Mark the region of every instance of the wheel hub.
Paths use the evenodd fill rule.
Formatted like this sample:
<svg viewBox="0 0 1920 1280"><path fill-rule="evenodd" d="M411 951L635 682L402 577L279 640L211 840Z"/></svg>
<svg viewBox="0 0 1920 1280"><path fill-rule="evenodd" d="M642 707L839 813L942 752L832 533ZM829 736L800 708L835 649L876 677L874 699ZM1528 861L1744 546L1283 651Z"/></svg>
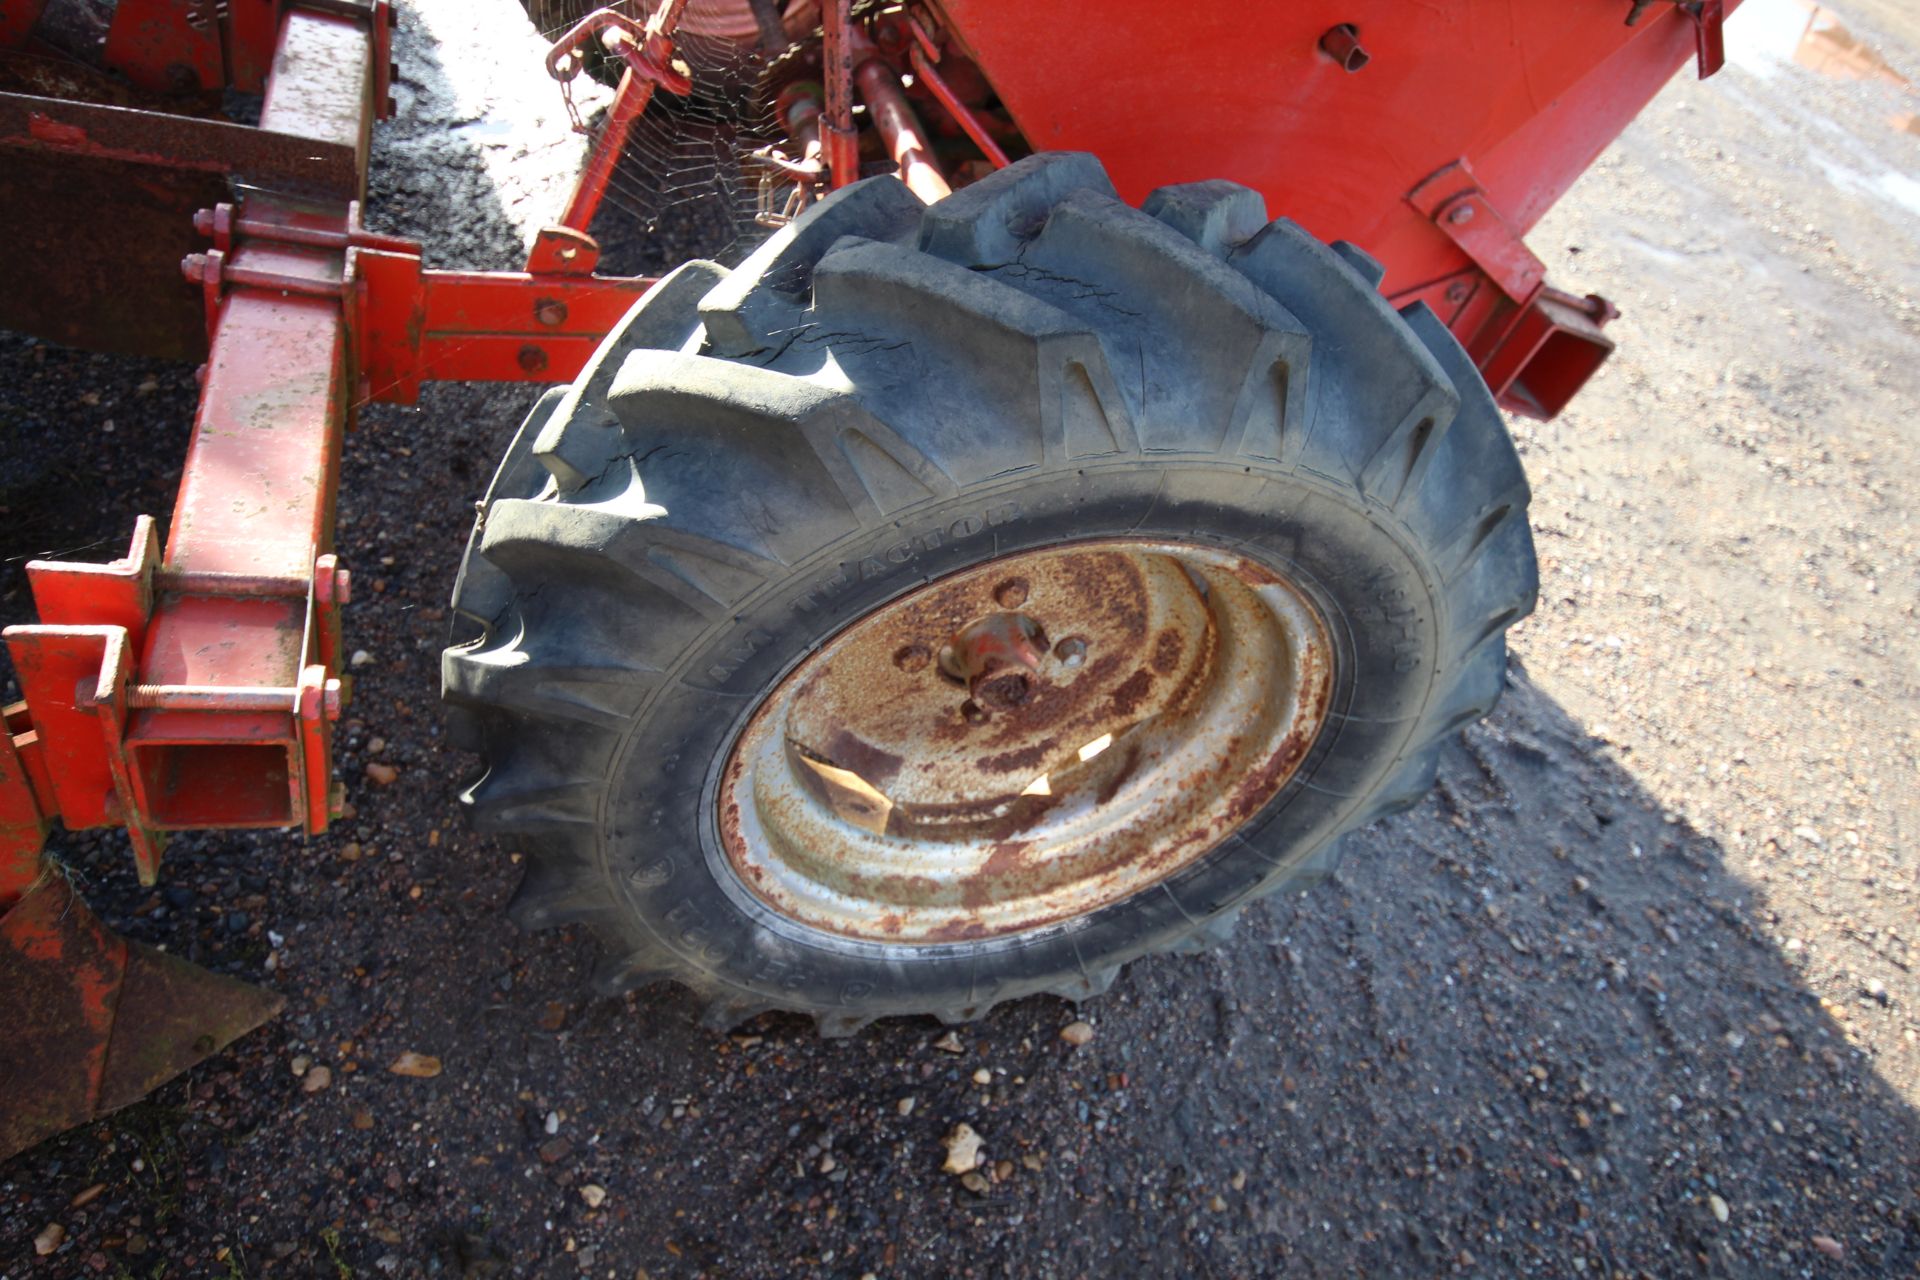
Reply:
<svg viewBox="0 0 1920 1280"><path fill-rule="evenodd" d="M831 639L768 694L734 747L723 774L719 816L726 857L743 884L775 913L807 926L875 942L925 944L1008 936L1083 915L1140 892L1205 855L1277 793L1304 758L1324 719L1331 683L1331 652L1320 616L1293 585L1252 560L1196 545L1110 540L1022 553L937 581L879 609Z"/></svg>

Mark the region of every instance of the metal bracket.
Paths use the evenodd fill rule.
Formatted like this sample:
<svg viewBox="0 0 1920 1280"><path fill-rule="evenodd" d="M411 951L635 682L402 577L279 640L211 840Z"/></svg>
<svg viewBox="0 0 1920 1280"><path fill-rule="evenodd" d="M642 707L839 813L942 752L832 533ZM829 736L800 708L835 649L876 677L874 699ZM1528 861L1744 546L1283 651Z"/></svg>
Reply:
<svg viewBox="0 0 1920 1280"><path fill-rule="evenodd" d="M1440 169L1412 189L1405 199L1427 217L1463 251L1509 299L1524 305L1545 283L1546 267L1489 199L1463 157Z"/></svg>
<svg viewBox="0 0 1920 1280"><path fill-rule="evenodd" d="M1489 198L1463 157L1431 175L1407 193L1407 202L1427 217L1470 261L1471 267L1392 296L1396 307L1422 301L1431 305L1467 350L1503 409L1543 420L1555 416L1614 349L1601 330L1618 312L1597 294L1582 300L1549 287L1545 266Z"/></svg>
<svg viewBox="0 0 1920 1280"><path fill-rule="evenodd" d="M1670 0L1676 8L1690 16L1695 26L1697 72L1700 79L1709 78L1723 67L1725 61L1724 38L1725 0ZM1626 24L1635 27L1656 0L1632 0Z"/></svg>

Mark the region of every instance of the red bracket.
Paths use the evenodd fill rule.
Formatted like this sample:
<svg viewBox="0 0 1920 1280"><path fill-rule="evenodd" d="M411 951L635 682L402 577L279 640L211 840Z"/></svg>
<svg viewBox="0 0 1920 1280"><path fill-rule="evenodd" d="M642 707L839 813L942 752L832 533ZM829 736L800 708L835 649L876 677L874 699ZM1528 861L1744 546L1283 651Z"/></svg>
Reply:
<svg viewBox="0 0 1920 1280"><path fill-rule="evenodd" d="M330 815L330 724L341 714L340 643L339 607L350 598L350 577L332 554L318 557L310 582L163 570L153 520L141 516L127 557L102 565L32 562L26 567L41 623L7 628L4 634L25 700L6 711L5 747L0 749L0 868L0 895L35 863L48 821L57 817L70 829L126 825L141 883L154 884L167 829L206 826L300 826L313 834L325 829ZM269 612L304 603L306 663L290 687L136 683L135 671L150 669L148 628L159 596L190 597L222 618L264 602Z"/></svg>
<svg viewBox="0 0 1920 1280"><path fill-rule="evenodd" d="M1698 77L1704 80L1723 68L1725 61L1724 32L1725 10L1724 0L1694 0L1685 7L1691 15L1695 26Z"/></svg>
<svg viewBox="0 0 1920 1280"><path fill-rule="evenodd" d="M1544 420L1555 416L1611 353L1614 344L1601 330L1618 312L1597 294L1583 300L1547 286L1545 266L1487 195L1464 158L1439 170L1412 189L1406 198L1467 257L1470 268L1393 296L1395 306L1426 301L1468 350L1503 409Z"/></svg>
<svg viewBox="0 0 1920 1280"><path fill-rule="evenodd" d="M1725 0L1671 0L1675 8L1689 16L1695 28L1696 58L1698 78L1707 79L1725 66L1724 40ZM1636 26L1655 0L1632 0L1626 23L1629 27Z"/></svg>
<svg viewBox="0 0 1920 1280"><path fill-rule="evenodd" d="M1408 203L1425 215L1474 262L1506 297L1524 305L1545 283L1546 267L1489 199L1463 157L1420 182L1406 197Z"/></svg>

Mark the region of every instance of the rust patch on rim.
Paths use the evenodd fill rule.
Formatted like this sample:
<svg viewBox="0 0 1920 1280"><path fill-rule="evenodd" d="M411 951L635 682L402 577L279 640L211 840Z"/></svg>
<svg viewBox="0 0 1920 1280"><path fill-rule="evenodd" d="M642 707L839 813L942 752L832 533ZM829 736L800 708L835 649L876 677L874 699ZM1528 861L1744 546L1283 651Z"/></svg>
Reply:
<svg viewBox="0 0 1920 1280"><path fill-rule="evenodd" d="M766 696L726 761L719 800L723 851L744 887L775 913L812 929L879 942L910 945L1010 936L1087 914L1140 892L1205 855L1270 801L1293 775L1319 735L1331 689L1333 659L1324 623L1300 591L1267 567L1212 547L1113 539L1018 554L928 584L841 631Z"/></svg>

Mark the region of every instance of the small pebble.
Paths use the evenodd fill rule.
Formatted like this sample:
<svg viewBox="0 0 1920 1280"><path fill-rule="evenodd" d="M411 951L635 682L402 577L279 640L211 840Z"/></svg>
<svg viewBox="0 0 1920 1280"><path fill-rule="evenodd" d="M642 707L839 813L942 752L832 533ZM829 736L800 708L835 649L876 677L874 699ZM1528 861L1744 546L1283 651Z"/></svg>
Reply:
<svg viewBox="0 0 1920 1280"><path fill-rule="evenodd" d="M370 762L365 767L365 774L369 780L382 787L389 786L398 779L399 771L394 766L379 762Z"/></svg>
<svg viewBox="0 0 1920 1280"><path fill-rule="evenodd" d="M917 1104L917 1100L915 1096L910 1095L899 1099L896 1105L896 1112L902 1117L911 1116Z"/></svg>
<svg viewBox="0 0 1920 1280"><path fill-rule="evenodd" d="M956 1124L942 1142L947 1152L942 1171L954 1174L964 1174L977 1168L981 1161L980 1151L982 1142L980 1135L968 1124L962 1122Z"/></svg>
<svg viewBox="0 0 1920 1280"><path fill-rule="evenodd" d="M316 1065L306 1072L301 1083L302 1091L309 1094L320 1092L328 1088L331 1083L331 1070L323 1065Z"/></svg>
<svg viewBox="0 0 1920 1280"><path fill-rule="evenodd" d="M600 1208L607 1199L608 1193L605 1188L597 1184L589 1183L583 1185L580 1190L581 1199L591 1208Z"/></svg>
<svg viewBox="0 0 1920 1280"><path fill-rule="evenodd" d="M1811 1244L1824 1255L1835 1260L1843 1260L1845 1253L1845 1247L1838 1239L1822 1234L1816 1234L1811 1237Z"/></svg>
<svg viewBox="0 0 1920 1280"><path fill-rule="evenodd" d="M65 1240L66 1233L64 1227L57 1223L50 1223L34 1236L35 1253L39 1256L48 1256L57 1251Z"/></svg>
<svg viewBox="0 0 1920 1280"><path fill-rule="evenodd" d="M350 665L356 668L371 664L374 660L371 654L363 649L354 651L350 659Z"/></svg>
<svg viewBox="0 0 1920 1280"><path fill-rule="evenodd" d="M964 1046L955 1031L949 1031L932 1043L932 1048L954 1054L964 1053Z"/></svg>
<svg viewBox="0 0 1920 1280"><path fill-rule="evenodd" d="M1077 1020L1064 1025L1059 1033L1059 1038L1070 1045L1078 1047L1088 1043L1094 1038L1094 1029L1088 1022Z"/></svg>
<svg viewBox="0 0 1920 1280"><path fill-rule="evenodd" d="M983 1067L978 1069L973 1073L972 1078L973 1082L980 1085L986 1085L991 1083L992 1075L989 1069Z"/></svg>
<svg viewBox="0 0 1920 1280"><path fill-rule="evenodd" d="M1727 1202L1717 1194L1710 1194L1708 1198L1709 1207L1716 1221L1723 1224L1729 1220L1730 1212Z"/></svg>
<svg viewBox="0 0 1920 1280"><path fill-rule="evenodd" d="M399 1055L387 1070L393 1074L415 1078L434 1078L442 1072L442 1063L437 1057L418 1053L413 1051L406 1051Z"/></svg>

